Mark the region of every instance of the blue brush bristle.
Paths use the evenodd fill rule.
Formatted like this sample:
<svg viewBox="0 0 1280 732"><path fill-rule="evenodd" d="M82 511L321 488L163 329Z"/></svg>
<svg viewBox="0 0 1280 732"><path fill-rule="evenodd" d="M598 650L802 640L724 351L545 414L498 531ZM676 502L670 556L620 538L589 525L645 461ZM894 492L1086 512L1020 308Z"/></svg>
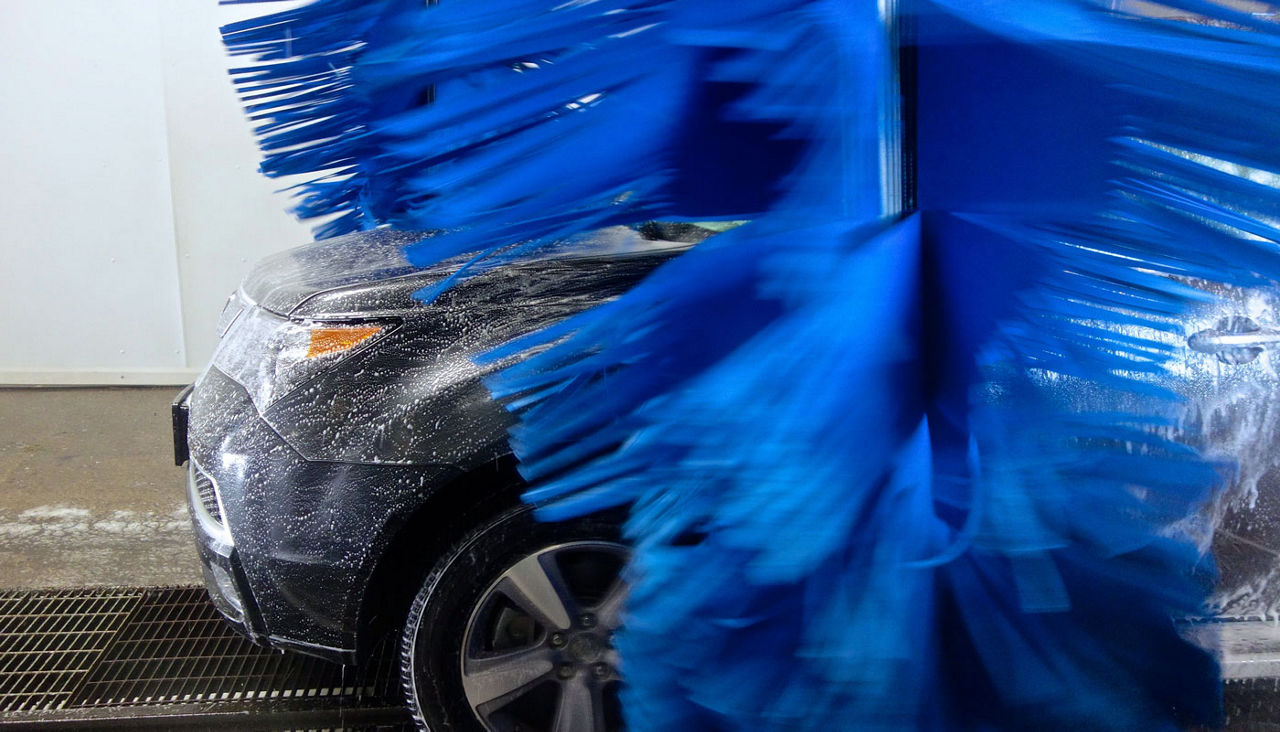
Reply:
<svg viewBox="0 0 1280 732"><path fill-rule="evenodd" d="M230 49L258 60L235 75L262 137L267 175L307 173L297 213L328 218L321 235L380 225L449 230L409 250L417 265L478 251L477 260L518 257L536 244L594 227L656 218L752 220L666 264L622 297L488 355L495 360L550 345L500 372L488 384L521 418L511 437L540 516L552 520L628 504L627 535L635 544L623 653L626 713L632 729L1167 729L1218 722L1222 706L1216 661L1179 637L1172 619L1199 613L1214 578L1213 563L1174 527L1213 496L1221 469L1172 437L1182 403L1165 367L1181 355L1181 315L1211 298L1197 283L1266 284L1280 278L1276 223L1280 218L1280 59L1276 22L1202 0L1166 1L1196 22L1134 17L1082 0L919 0L883 17L873 3L831 0L502 2L322 1L223 29Z"/></svg>

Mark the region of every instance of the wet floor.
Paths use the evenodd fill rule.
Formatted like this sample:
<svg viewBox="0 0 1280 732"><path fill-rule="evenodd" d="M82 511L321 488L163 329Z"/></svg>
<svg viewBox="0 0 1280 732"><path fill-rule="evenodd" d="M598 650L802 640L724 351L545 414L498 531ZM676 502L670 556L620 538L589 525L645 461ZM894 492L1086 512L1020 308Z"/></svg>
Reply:
<svg viewBox="0 0 1280 732"><path fill-rule="evenodd" d="M183 469L173 466L169 404L180 389L176 387L122 387L114 388L0 388L0 589L109 585L141 586L200 583L200 569L185 510Z"/></svg>

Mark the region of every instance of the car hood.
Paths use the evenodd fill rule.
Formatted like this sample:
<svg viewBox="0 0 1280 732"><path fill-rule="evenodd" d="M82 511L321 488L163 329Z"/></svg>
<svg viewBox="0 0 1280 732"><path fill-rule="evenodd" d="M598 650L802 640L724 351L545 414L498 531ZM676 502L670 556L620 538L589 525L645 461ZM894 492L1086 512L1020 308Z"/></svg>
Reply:
<svg viewBox="0 0 1280 732"><path fill-rule="evenodd" d="M416 267L406 259L404 248L434 235L430 232L411 232L377 229L310 243L264 258L251 270L240 288L247 300L278 314L298 318L343 318L390 314L422 306L412 294L454 274L470 256L462 255L425 268ZM606 298L617 294L664 260L690 246L689 242L650 239L626 227L611 227L541 247L513 262L480 263L437 301L443 305L465 307L489 303L533 305L553 301Z"/></svg>
<svg viewBox="0 0 1280 732"><path fill-rule="evenodd" d="M386 229L376 229L305 244L260 260L246 277L240 288L249 300L269 310L284 315L295 314L308 300L331 292L364 287L376 282L412 277L414 287L421 287L445 277L459 265L456 261L424 269L413 266L404 255L405 247L432 235L427 232L409 232Z"/></svg>

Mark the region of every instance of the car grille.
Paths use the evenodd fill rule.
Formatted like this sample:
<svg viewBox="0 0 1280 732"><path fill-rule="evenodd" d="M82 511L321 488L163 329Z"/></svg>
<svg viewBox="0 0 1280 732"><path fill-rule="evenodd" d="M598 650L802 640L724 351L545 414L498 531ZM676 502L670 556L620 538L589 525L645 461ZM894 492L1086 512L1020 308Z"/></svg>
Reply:
<svg viewBox="0 0 1280 732"><path fill-rule="evenodd" d="M194 485L196 497L199 501L201 506L211 519L221 526L225 526L222 514L216 485L211 478L207 475L197 466L192 463L191 470L191 479Z"/></svg>

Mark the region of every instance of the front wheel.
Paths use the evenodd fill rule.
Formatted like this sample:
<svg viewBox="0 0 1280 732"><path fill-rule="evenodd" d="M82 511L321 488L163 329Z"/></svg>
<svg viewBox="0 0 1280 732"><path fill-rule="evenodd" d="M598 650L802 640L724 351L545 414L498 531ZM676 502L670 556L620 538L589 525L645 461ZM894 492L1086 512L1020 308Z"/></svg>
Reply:
<svg viewBox="0 0 1280 732"><path fill-rule="evenodd" d="M417 724L431 730L489 730L507 732L603 732L622 729L617 654L612 645L612 633L619 627L625 587L619 577L629 550L619 542L617 524L591 518L559 523L536 522L527 507L506 511L472 531L443 557L426 579L410 610L401 644L402 674L406 697Z"/></svg>

